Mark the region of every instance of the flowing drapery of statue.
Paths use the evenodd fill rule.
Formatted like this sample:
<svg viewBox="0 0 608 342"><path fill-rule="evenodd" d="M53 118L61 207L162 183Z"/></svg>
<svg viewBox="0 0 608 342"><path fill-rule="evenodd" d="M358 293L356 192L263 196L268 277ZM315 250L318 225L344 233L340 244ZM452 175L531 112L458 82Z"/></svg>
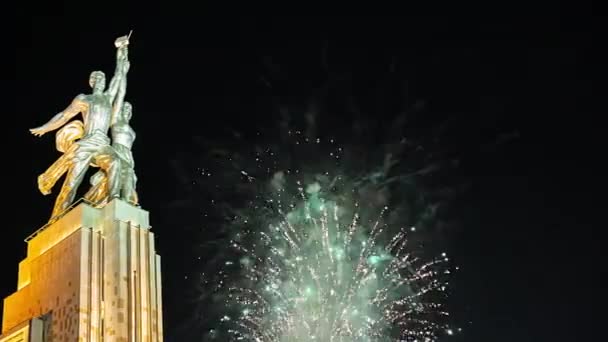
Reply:
<svg viewBox="0 0 608 342"><path fill-rule="evenodd" d="M56 137L56 149L63 153L38 179L39 190L46 195L50 194L53 186L65 174L65 180L56 200L52 213L51 220L66 210L74 201L77 192L90 166L100 169L91 179L91 188L84 197L93 203L104 203L113 198L119 197L137 205L138 201L135 188L136 180L131 148L136 135L129 124L132 108L125 100L128 73L130 66L128 55L129 35L116 38L116 68L107 90L105 74L101 71L94 71L90 74L89 83L92 89L91 94L81 94L75 97L71 104L45 124L30 130L32 134L39 136L54 130L58 130ZM82 114L82 120L72 120L77 114ZM112 132L112 139L107 135L110 128Z"/></svg>

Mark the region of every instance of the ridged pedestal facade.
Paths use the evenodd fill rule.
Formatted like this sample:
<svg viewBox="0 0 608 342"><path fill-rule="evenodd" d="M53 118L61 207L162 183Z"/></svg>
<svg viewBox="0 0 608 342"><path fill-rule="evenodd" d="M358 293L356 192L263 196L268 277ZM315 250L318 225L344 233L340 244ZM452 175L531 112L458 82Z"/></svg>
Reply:
<svg viewBox="0 0 608 342"><path fill-rule="evenodd" d="M163 342L160 256L156 253L154 235L150 229L148 212L116 198L102 208L95 208L85 203L80 203L58 220L41 230L27 240L27 257L19 265L18 290L4 300L2 334L0 341L41 341L74 341ZM25 339L16 339L18 333L29 336Z"/></svg>

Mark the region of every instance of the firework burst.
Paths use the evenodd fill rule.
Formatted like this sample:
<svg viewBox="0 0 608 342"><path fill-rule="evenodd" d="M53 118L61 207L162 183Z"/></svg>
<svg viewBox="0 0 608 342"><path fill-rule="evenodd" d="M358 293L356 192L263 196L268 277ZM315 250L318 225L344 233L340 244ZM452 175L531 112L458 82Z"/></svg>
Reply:
<svg viewBox="0 0 608 342"><path fill-rule="evenodd" d="M338 196L339 200L325 195L318 181L306 185L298 182L296 197L280 186L275 189L275 198L265 201L265 208L276 212L276 220L267 220L266 229L245 229L230 242L239 254L238 264L244 273L245 281L239 280L236 286L229 286L228 304L237 309L234 315L226 316L221 320L231 325L229 331L234 340L278 342L297 341L433 341L440 335L452 332L446 324L448 313L443 309L442 300L445 295L447 267L443 267L448 260L445 254L436 260L424 261L409 252L407 241L413 227L396 229L384 221L387 206L378 211L375 218L367 218L352 196ZM248 226L248 218L242 217L243 225Z"/></svg>

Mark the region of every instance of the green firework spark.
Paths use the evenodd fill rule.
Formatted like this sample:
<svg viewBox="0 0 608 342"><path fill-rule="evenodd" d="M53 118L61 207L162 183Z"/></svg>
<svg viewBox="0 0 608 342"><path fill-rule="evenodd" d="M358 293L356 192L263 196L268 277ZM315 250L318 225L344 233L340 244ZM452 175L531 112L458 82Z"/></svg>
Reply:
<svg viewBox="0 0 608 342"><path fill-rule="evenodd" d="M274 219L265 219L265 226L244 230L230 243L239 253L244 279L229 289L228 304L238 307L238 314L223 317L223 321L231 324L230 333L234 340L277 342L322 341L435 341L438 337L451 331L445 322L448 315L442 304L447 284L444 275L450 272L443 266L448 259L445 255L435 260L423 261L408 251L407 239L412 227L401 227L396 230L384 221L387 206L378 211L374 219L362 214L361 206L344 187L340 194L330 196L317 181L304 184L297 182L297 192L295 196L285 189L284 180L276 185L271 207L275 213Z"/></svg>

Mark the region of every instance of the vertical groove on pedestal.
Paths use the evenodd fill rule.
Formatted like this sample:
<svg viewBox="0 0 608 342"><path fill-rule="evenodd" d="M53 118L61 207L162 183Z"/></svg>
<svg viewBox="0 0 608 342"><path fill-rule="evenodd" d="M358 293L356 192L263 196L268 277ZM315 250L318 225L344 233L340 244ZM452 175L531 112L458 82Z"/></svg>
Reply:
<svg viewBox="0 0 608 342"><path fill-rule="evenodd" d="M100 315L99 330L100 340L103 341L105 334L105 291L105 269L106 271L105 262L105 255L106 257L105 249L106 243L105 236L100 236L100 261L99 265L100 269L99 275L100 291L100 310L99 308Z"/></svg>
<svg viewBox="0 0 608 342"><path fill-rule="evenodd" d="M132 234L131 230L132 230L130 222L128 222L127 227L127 239L125 242L127 246L127 270L128 282L127 280L128 292L129 294L127 299L128 311L128 325L129 337L128 341L134 342L134 335L133 331L135 327L133 314L134 308L133 293L134 289L133 282L133 269L131 261L132 250L132 246L131 242L132 240L131 236Z"/></svg>
<svg viewBox="0 0 608 342"><path fill-rule="evenodd" d="M126 222L116 221L117 227L119 231L119 250L118 263L119 265L118 276L116 280L116 284L118 287L117 310L119 321L117 324L120 328L119 331L120 341L127 342L129 337L128 326L128 311L127 302L129 293L128 288L128 246L127 242L128 238L128 227Z"/></svg>
<svg viewBox="0 0 608 342"><path fill-rule="evenodd" d="M96 342L100 341L100 304L101 300L100 291L103 285L102 280L102 274L100 271L100 265L103 264L101 250L102 238L100 232L92 232L92 246L91 251L92 255L91 262L91 303L90 326L91 331L90 340L92 342Z"/></svg>
<svg viewBox="0 0 608 342"><path fill-rule="evenodd" d="M94 298L93 293L95 286L94 281L95 277L94 273L95 271L93 266L95 262L95 258L94 247L95 241L94 237L95 233L93 231L91 227L87 229L87 235L89 235L87 267L89 271L88 273L86 297L88 311L86 324L83 325L83 329L86 331L83 337L84 341L91 341L93 332L93 308Z"/></svg>
<svg viewBox="0 0 608 342"><path fill-rule="evenodd" d="M155 255L156 254L155 247L154 238L154 234L149 231L147 232L148 238L149 247L148 262L149 276L148 283L150 287L150 307L149 311L150 317L150 324L151 342L158 342L157 329L157 304L156 297L157 299L156 278Z"/></svg>
<svg viewBox="0 0 608 342"><path fill-rule="evenodd" d="M161 257L158 255L155 256L156 262L155 261L156 269L156 281L157 303L157 333L159 342L162 342L164 338L163 333L162 302L162 298L161 265Z"/></svg>
<svg viewBox="0 0 608 342"><path fill-rule="evenodd" d="M141 313L141 328L142 332L141 337L141 342L149 342L149 323L148 318L149 300L148 302L149 294L149 284L147 268L147 261L148 247L146 235L146 231L138 227L140 251L138 256L140 269L140 278L139 283L141 294L140 293L141 303L139 309Z"/></svg>
<svg viewBox="0 0 608 342"><path fill-rule="evenodd" d="M137 252L137 245L136 247L137 240L135 234L136 232L130 221L129 223L129 239L128 243L129 247L129 252L128 256L130 269L129 273L130 287L130 301L131 305L130 310L130 316L131 326L130 330L131 336L131 341L137 341L137 302L136 297L137 291L136 289L137 285L136 281L137 277L137 268L134 257Z"/></svg>
<svg viewBox="0 0 608 342"><path fill-rule="evenodd" d="M76 337L81 341L88 341L90 338L90 320L91 308L92 272L91 268L92 256L92 233L90 228L82 228L80 232L80 245L79 266L80 271L78 283L82 284L78 287L77 319L78 324L76 331Z"/></svg>
<svg viewBox="0 0 608 342"><path fill-rule="evenodd" d="M138 230L137 228L134 228L136 247L136 252L133 256L136 267L135 279L136 289L136 333L136 342L142 342L142 326L141 307L142 303L141 298L141 288L139 279L141 278L141 271L139 261L139 256L141 253L141 247Z"/></svg>

